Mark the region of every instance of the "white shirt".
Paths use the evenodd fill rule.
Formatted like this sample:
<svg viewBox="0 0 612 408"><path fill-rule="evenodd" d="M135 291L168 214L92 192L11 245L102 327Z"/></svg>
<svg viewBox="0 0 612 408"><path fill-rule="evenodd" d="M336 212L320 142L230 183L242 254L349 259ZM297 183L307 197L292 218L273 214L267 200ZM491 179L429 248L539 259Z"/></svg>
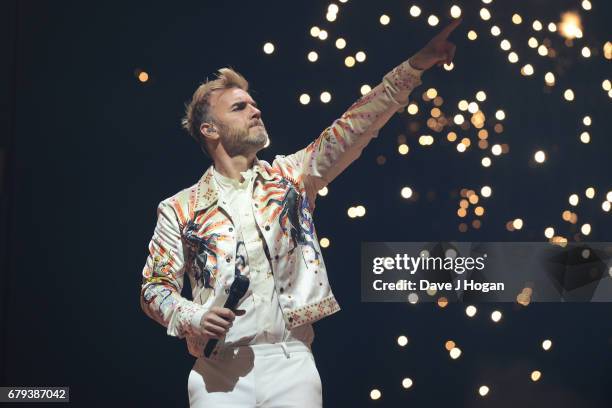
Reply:
<svg viewBox="0 0 612 408"><path fill-rule="evenodd" d="M240 173L245 181L240 181L227 177L216 171L213 166L213 175L217 186L220 199L227 202L238 241L244 240L249 270L250 286L246 296L237 308L247 311L243 316L237 316L233 325L227 333L224 342L225 346L238 346L281 342L282 341L300 341L308 345L312 343L314 336L314 331L311 324L303 325L291 330L287 330L275 287L272 269L264 247L266 245L258 228L252 209L253 186L256 173L252 168Z"/></svg>

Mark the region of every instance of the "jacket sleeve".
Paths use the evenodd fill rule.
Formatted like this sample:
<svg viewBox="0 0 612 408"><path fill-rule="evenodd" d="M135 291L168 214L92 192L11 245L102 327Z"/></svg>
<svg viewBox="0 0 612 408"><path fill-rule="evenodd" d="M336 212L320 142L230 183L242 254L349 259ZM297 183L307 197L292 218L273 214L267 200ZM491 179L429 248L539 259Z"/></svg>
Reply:
<svg viewBox="0 0 612 408"><path fill-rule="evenodd" d="M420 78L423 71L413 68L407 60L384 76L382 82L354 103L345 113L322 132L320 136L303 149L293 154L286 156L277 156L272 166L279 168L281 172L288 175L294 179L301 179L309 197L316 197L316 192L331 182L355 160L360 156L363 149L373 138L378 136L379 129L399 110L408 104L408 96L414 88L421 84Z"/></svg>
<svg viewBox="0 0 612 408"><path fill-rule="evenodd" d="M165 200L158 205L157 216L157 223L151 240L149 244L149 253L142 274L142 283L140 295L140 304L145 314L167 328L167 334L174 337L183 338L187 335L201 334L200 321L205 311L204 307L181 296L184 272L184 256L178 219L174 210Z"/></svg>

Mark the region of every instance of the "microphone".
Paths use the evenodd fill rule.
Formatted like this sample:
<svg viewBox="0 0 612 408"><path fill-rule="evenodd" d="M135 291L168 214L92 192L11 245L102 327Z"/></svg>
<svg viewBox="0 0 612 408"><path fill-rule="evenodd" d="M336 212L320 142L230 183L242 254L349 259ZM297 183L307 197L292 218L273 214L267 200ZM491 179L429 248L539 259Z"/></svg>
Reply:
<svg viewBox="0 0 612 408"><path fill-rule="evenodd" d="M249 278L243 275L236 275L234 280L230 287L229 291L229 295L225 302L223 307L234 311L239 301L245 294L249 286ZM209 339L205 347L204 352L204 357L209 357L216 346L218 342L218 339Z"/></svg>

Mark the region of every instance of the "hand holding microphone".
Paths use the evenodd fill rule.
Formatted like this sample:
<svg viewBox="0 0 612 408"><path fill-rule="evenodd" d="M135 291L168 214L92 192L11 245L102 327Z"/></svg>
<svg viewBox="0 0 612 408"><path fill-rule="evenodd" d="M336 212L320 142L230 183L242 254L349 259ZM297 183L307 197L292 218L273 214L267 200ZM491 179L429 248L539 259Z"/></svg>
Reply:
<svg viewBox="0 0 612 408"><path fill-rule="evenodd" d="M223 307L214 306L202 316L201 325L204 331L204 335L210 337L204 349L204 355L208 358L216 346L219 339L224 336L232 325L236 316L240 316L244 314L245 310L235 310L236 306L247 290L249 286L249 279L243 275L237 275L230 287L229 295Z"/></svg>

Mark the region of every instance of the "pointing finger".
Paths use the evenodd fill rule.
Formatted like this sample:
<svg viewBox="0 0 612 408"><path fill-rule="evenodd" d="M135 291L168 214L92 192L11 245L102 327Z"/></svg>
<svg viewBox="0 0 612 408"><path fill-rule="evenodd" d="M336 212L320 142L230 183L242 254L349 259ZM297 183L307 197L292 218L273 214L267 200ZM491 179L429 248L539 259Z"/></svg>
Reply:
<svg viewBox="0 0 612 408"><path fill-rule="evenodd" d="M441 38L446 39L452 32L455 29L459 26L462 21L462 19L456 19L445 27L438 35Z"/></svg>

